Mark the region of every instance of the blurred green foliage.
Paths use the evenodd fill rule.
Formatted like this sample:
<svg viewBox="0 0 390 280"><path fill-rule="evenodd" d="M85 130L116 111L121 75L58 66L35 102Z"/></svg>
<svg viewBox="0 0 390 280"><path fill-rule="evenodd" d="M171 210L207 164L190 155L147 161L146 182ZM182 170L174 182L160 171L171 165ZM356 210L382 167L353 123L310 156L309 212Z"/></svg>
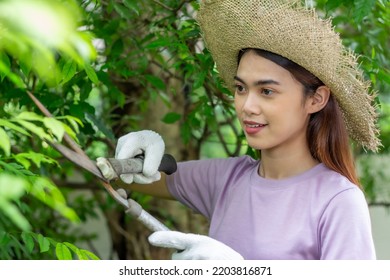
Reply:
<svg viewBox="0 0 390 280"><path fill-rule="evenodd" d="M56 220L76 223L81 221L74 209L68 205L64 195L54 182L46 167L57 169L61 166L53 155L53 152L44 141L61 141L65 133L76 139L81 123L79 119L69 114L62 114L52 118L44 117L39 113L34 112L33 105L27 94L37 92L53 98L57 92L61 92L64 84L68 81L70 76L82 71L91 71L90 62L96 58L96 51L92 44L91 35L77 30L78 24L82 22L83 11L76 1L63 1L25 0L7 1L0 1L0 90L1 94L0 101L1 106L0 113L0 230L0 259L70 258L74 258L70 250L80 259L96 258L93 253L79 249L70 243L62 243L46 237L39 232L40 225L36 221L45 217L36 214L45 211L57 215ZM55 233L53 238L60 238L61 234ZM48 232L45 228L41 232Z"/></svg>

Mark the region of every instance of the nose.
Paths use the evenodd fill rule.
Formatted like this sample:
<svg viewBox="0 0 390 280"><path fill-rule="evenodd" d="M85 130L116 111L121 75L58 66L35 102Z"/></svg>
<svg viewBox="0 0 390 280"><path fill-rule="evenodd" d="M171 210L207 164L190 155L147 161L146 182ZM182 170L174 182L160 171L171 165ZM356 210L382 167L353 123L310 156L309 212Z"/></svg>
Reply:
<svg viewBox="0 0 390 280"><path fill-rule="evenodd" d="M241 107L242 112L248 115L259 115L261 112L261 104L259 99L256 93L252 92L249 92L244 98L243 102L242 103L242 109Z"/></svg>

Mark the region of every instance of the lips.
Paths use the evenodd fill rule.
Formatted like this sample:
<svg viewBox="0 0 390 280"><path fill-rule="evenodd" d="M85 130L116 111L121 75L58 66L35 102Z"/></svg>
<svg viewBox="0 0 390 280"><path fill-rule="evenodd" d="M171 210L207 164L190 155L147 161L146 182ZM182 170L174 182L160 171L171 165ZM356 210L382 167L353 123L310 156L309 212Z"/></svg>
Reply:
<svg viewBox="0 0 390 280"><path fill-rule="evenodd" d="M252 121L243 121L244 127L244 131L245 129L246 134L251 135L259 133L263 128L267 126L267 124L260 123Z"/></svg>

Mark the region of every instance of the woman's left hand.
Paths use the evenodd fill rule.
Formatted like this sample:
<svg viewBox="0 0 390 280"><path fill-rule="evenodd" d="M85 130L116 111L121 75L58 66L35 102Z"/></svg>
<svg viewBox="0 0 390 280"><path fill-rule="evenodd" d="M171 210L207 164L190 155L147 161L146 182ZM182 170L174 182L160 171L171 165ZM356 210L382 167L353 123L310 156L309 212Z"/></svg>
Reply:
<svg viewBox="0 0 390 280"><path fill-rule="evenodd" d="M148 239L150 244L160 247L176 249L178 251L172 254L172 259L175 260L243 260L243 257L237 252L228 246L219 241L218 241L207 236L195 234L178 232L179 231L159 231L150 235Z"/></svg>

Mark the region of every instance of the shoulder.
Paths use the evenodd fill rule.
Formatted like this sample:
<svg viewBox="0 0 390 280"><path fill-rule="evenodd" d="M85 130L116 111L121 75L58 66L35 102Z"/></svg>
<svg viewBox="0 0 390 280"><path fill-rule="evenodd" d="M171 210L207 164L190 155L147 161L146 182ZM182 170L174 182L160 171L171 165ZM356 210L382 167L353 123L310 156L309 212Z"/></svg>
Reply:
<svg viewBox="0 0 390 280"><path fill-rule="evenodd" d="M318 174L317 181L317 196L324 202L324 213L331 213L338 212L344 216L353 216L367 214L368 207L364 192L356 185L350 181L344 176L326 167L324 167L322 172Z"/></svg>
<svg viewBox="0 0 390 280"><path fill-rule="evenodd" d="M344 176L339 173L332 170L321 163L314 171L308 174L305 179L296 184L294 189L300 196L308 198L312 201L317 209L318 210L323 213L332 209L332 211L338 209L341 211L348 209L367 207L367 205L363 191L356 185L350 181Z"/></svg>
<svg viewBox="0 0 390 280"><path fill-rule="evenodd" d="M336 195L348 190L350 190L362 193L359 187L353 183L347 178L339 173L334 171L322 164L321 164L319 168L317 173L311 179L311 183L317 187L317 191L324 195L326 194L331 195Z"/></svg>

